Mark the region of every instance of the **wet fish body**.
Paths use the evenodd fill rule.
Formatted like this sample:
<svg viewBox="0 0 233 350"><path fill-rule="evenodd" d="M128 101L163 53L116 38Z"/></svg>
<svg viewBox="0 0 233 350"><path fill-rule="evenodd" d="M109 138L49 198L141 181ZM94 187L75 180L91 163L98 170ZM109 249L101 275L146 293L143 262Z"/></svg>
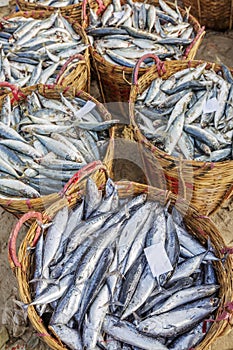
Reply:
<svg viewBox="0 0 233 350"><path fill-rule="evenodd" d="M184 69L173 74L160 85L160 90L155 100L149 103L143 93L139 96L135 102L135 119L141 131L153 144L174 157L183 157L184 159L205 162L217 162L231 159L231 152L232 146L230 140L227 142L227 131L233 129L231 123L232 118L231 114L232 88L232 81L229 77L229 70L223 69L223 73L215 73L215 71L206 69L206 62L194 68L190 68ZM162 119L162 123L155 122L149 127L149 119L156 118L157 114L166 117ZM174 127L176 118L180 118L182 114L185 121ZM146 90L148 91L157 83L162 79L157 77ZM157 125L162 128L165 127L159 135Z"/></svg>
<svg viewBox="0 0 233 350"><path fill-rule="evenodd" d="M212 260L207 260L207 264L202 263L211 250L210 241L207 249L198 242L186 239L191 246L191 250L205 250L196 256L184 256L180 247L179 237L189 235L180 213L174 210L172 215L168 213L168 209L157 202L150 201L145 194L124 200L119 199L115 183L109 178L101 193L92 180L87 181L86 190L87 195L82 197L74 211L63 208L53 217L50 228L44 228L46 234L37 242L37 264L35 268L34 277L36 283L43 286L38 292L29 305L35 307L43 318L44 311L48 320L48 330L57 334L64 345L74 349L116 349L120 347L127 350L132 348L149 350L154 349L176 349L183 338L185 345L189 340L198 345L202 338L196 326L208 318L212 318L219 304L218 292L219 288ZM165 246L163 254L170 260L172 271L153 276L151 262L143 249L152 247L155 253L157 244ZM93 201L92 196L98 196L97 200ZM163 283L159 284L160 279Z"/></svg>
<svg viewBox="0 0 233 350"><path fill-rule="evenodd" d="M1 178L13 177L18 178L21 182L35 190L34 194L38 192L49 194L59 191L64 184L81 168L91 161L98 160L105 156L104 152L100 153L99 148L101 148L103 140L108 145L109 129L119 120L107 121L103 120L94 103L90 101L86 101L80 98L69 99L63 96L61 100L49 99L34 91L18 103L16 107L12 108L10 99L6 97L3 103L3 108L1 113L0 130L1 137L0 144L0 156ZM12 196L17 196L17 189L2 187L1 194L4 194L4 189ZM50 179L56 180L56 184L54 187ZM42 180L40 181L35 177L39 176ZM79 122L74 118L79 117ZM48 181L51 185L50 191ZM18 192L18 196L22 195Z"/></svg>
<svg viewBox="0 0 233 350"><path fill-rule="evenodd" d="M146 41L152 42L147 47L149 51L159 56L163 59L170 56L172 60L181 58L184 53L184 48L192 43L194 30L191 24L184 21L177 6L174 10L164 2L159 3L158 6L135 2L128 1L125 5L121 6L121 11L119 6L114 7L112 3L108 5L102 15L99 15L99 19L93 18L87 30L88 35L91 36L90 42L97 52L109 62L113 61L118 65L132 68L135 66L137 57L130 53L127 57L127 52L118 51L119 57L114 56L110 50L114 44L114 37L120 34L123 39L119 47L127 47L127 43L135 52L140 48L146 49ZM112 35L111 42L106 42L105 36ZM137 46L137 38L141 39L141 43ZM183 34L185 29L186 35L181 38L181 33ZM124 36L129 37L124 44ZM100 21L102 26L98 27ZM126 60L131 59L130 63ZM171 24L173 27L171 31Z"/></svg>
<svg viewBox="0 0 233 350"><path fill-rule="evenodd" d="M0 74L4 76L6 81L22 87L39 83L56 83L58 72L62 69L64 62L63 58L68 59L69 57L66 52L70 47L73 47L73 54L84 52L87 47L83 42L82 38L76 33L68 21L65 20L60 13L57 12L42 20L31 18L27 19L15 17L4 21L1 30L2 34L7 38L2 47L2 64L0 67ZM77 65L80 59L76 58L67 65L67 72L73 64ZM15 26L13 30L9 27L9 24Z"/></svg>

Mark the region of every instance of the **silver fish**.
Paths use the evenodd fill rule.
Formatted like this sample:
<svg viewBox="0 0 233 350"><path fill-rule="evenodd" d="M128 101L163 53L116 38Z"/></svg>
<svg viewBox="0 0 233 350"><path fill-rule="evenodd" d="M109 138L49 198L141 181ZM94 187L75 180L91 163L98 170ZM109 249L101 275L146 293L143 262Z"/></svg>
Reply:
<svg viewBox="0 0 233 350"><path fill-rule="evenodd" d="M108 334L121 341L146 350L167 350L168 348L154 338L149 337L142 333L138 332L135 326L130 323L121 321L116 317L110 316L106 316L105 320L103 324L103 330Z"/></svg>
<svg viewBox="0 0 233 350"><path fill-rule="evenodd" d="M47 269L53 258L58 248L60 243L61 237L66 227L66 226L68 219L68 209L69 208L65 207L63 209L58 212L53 220L53 224L50 228L45 238L44 246L43 265L43 271Z"/></svg>
<svg viewBox="0 0 233 350"><path fill-rule="evenodd" d="M49 327L59 338L63 342L71 349L74 350L83 350L81 338L79 333L77 330L73 329L70 328L65 325L50 325Z"/></svg>
<svg viewBox="0 0 233 350"><path fill-rule="evenodd" d="M185 311L171 311L167 313L149 318L139 323L137 327L138 330L150 335L155 336L162 336L171 337L183 332L187 331L198 323L205 319L209 314L215 310L215 307L210 307L209 309L195 308L189 309Z"/></svg>
<svg viewBox="0 0 233 350"><path fill-rule="evenodd" d="M5 21L3 28L3 32L7 34L10 30L9 36L5 44L1 49L2 63L0 71L0 75L4 75L5 80L20 86L31 85L38 83L55 83L58 71L62 68L64 62L62 58L68 59L69 55L65 52L67 47L73 46L73 50L72 54L76 54L84 51L87 47L83 42L83 40L75 31L69 23L60 13L55 13L42 20L30 18L25 21L17 17ZM68 63L67 72L73 64L77 66L79 59ZM8 27L8 22L14 23L15 27L13 31Z"/></svg>
<svg viewBox="0 0 233 350"><path fill-rule="evenodd" d="M122 6L119 4L109 4L102 15L98 16L103 27L96 28L100 25L97 17L92 15L90 25L87 29L87 33L91 36L90 41L99 54L109 62L132 68L136 65L136 57L128 65L126 59L130 59L130 57L122 56L122 58L118 57L114 57L107 53L103 46L106 35L112 35L111 40L114 40L114 35L118 41L117 34L122 35L124 41L124 36L129 37L128 43L133 42L135 38L142 38L141 42L149 40L152 41L147 48L163 59L167 57L172 57L172 59L177 59L181 58L184 52L184 46L188 45L192 42L193 26L183 20L177 4L174 10L167 4L162 1L157 6L134 2L129 0ZM141 43L139 47L145 49L146 43ZM185 31L188 33L182 37L179 36ZM137 49L137 44L135 48L135 52ZM118 56L121 56L120 51ZM167 46L170 44L171 48Z"/></svg>

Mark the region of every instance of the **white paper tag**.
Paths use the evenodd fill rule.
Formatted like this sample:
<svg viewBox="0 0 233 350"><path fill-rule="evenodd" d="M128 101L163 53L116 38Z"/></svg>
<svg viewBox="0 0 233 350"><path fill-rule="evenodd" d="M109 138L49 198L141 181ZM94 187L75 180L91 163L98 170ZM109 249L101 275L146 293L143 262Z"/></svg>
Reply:
<svg viewBox="0 0 233 350"><path fill-rule="evenodd" d="M206 113L211 113L217 111L219 107L219 103L217 99L216 98L215 96L214 98L212 98L206 101L206 103L204 105L203 109L203 113L208 114Z"/></svg>
<svg viewBox="0 0 233 350"><path fill-rule="evenodd" d="M152 245L144 249L144 252L151 270L153 277L157 277L167 272L172 270L173 268L165 250L163 242L159 242L157 243Z"/></svg>
<svg viewBox="0 0 233 350"><path fill-rule="evenodd" d="M78 118L83 116L90 112L92 109L96 107L96 104L92 101L89 100L89 101L75 113L75 117Z"/></svg>
<svg viewBox="0 0 233 350"><path fill-rule="evenodd" d="M114 18L119 19L121 19L122 18L124 13L126 12L124 11L117 11L119 12L114 12L114 14L113 12Z"/></svg>

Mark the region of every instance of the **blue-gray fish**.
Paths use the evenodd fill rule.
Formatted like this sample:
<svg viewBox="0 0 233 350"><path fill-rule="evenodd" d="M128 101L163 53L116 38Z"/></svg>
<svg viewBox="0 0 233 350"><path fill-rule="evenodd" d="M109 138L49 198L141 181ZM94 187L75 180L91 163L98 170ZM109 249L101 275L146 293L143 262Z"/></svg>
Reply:
<svg viewBox="0 0 233 350"><path fill-rule="evenodd" d="M46 235L44 244L43 265L43 271L46 270L54 257L59 246L61 239L61 237L66 227L66 226L68 219L68 209L65 205L65 207L57 213L53 220L53 224L49 229Z"/></svg>
<svg viewBox="0 0 233 350"><path fill-rule="evenodd" d="M137 329L142 332L146 334L154 337L158 336L167 337L169 338L189 330L190 329L210 315L217 307L211 307L207 309L197 308L193 308L186 310L176 311L172 311L156 316L151 317L146 319L138 324Z"/></svg>
<svg viewBox="0 0 233 350"><path fill-rule="evenodd" d="M161 304L156 306L153 311L153 313L149 315L151 317L154 315L158 315L169 311L179 306L187 303L191 300L193 301L212 295L219 289L219 285L215 285L207 284L209 285L204 285L191 287L177 292Z"/></svg>
<svg viewBox="0 0 233 350"><path fill-rule="evenodd" d="M74 350L81 350L83 349L82 342L80 335L80 333L76 330L68 327L65 325L60 324L56 325L50 325L49 328L55 335L71 349Z"/></svg>
<svg viewBox="0 0 233 350"><path fill-rule="evenodd" d="M154 338L148 336L140 332L138 332L135 326L128 322L119 320L117 317L107 315L104 321L103 326L103 330L108 334L121 341L144 350L168 350L168 348L164 345Z"/></svg>

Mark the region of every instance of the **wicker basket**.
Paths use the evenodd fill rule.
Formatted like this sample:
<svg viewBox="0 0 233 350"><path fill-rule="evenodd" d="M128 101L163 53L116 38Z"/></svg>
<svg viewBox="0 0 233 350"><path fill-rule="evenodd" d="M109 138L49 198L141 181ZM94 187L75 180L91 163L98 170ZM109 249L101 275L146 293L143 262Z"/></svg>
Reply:
<svg viewBox="0 0 233 350"><path fill-rule="evenodd" d="M90 100L94 102L97 106L99 112L103 119L104 120L110 120L111 116L102 104L96 100L91 96L84 91L78 90L72 87L65 87L67 88L53 86L41 85L40 84L34 86L25 88L19 91L15 89L10 95L14 100L14 106L19 102L14 99L23 99L27 96L33 91L38 91L42 95L48 98L55 99L60 99L60 91L67 97L71 97L78 96L86 101ZM4 198L0 197L0 205L6 210L18 216L28 212L29 210L42 211L44 210L53 203L58 201L65 192L68 197L71 194L68 190L68 185L62 192L39 197L39 198L28 199L14 198ZM103 162L111 169L113 154L113 146L114 144L112 140L113 136L113 130L109 129L110 137L109 143ZM85 173L89 174L93 167L93 165L103 167L102 161L98 161L89 164L83 168ZM72 178L71 182L79 180L80 174L83 174L82 170L78 172L78 176L74 176L74 179ZM4 96L0 98L0 108L3 102Z"/></svg>
<svg viewBox="0 0 233 350"><path fill-rule="evenodd" d="M186 226L190 233L198 237L203 244L207 242L208 236L216 252L217 256L223 257L222 251L225 246L223 239L211 220L199 215L197 211L191 207L183 200L179 199L171 193L137 183L124 181L117 184L120 197L124 198L144 193L148 193L148 198L158 201L162 204L166 204L170 200L170 209L174 204L179 211L183 215ZM17 234L23 221L22 219L17 225L12 234L9 244L9 261L18 281L20 297L24 303L30 303L31 299L31 293L29 281L33 272L33 263L32 256L26 252L29 245L33 246L40 233L40 227L36 222L31 226L18 251L18 257L16 257L16 241L12 242L12 238ZM214 341L218 337L228 333L233 325L229 322L231 314L227 314L229 319L222 320L223 310L226 311L226 305L232 302L233 298L232 257L228 255L224 264L219 260L215 265L220 285L220 305L216 317L216 321L212 325L204 340L195 349L200 350L209 349L209 347ZM49 330L37 313L34 307L30 306L28 309L28 316L33 326L39 334L43 335L42 339L53 349L60 350L68 349ZM48 223L60 209L67 205L71 208L80 199L78 194L72 203L68 203L63 199L54 204L46 210L41 219L43 223ZM103 188L105 181L103 182L97 182L99 189Z"/></svg>
<svg viewBox="0 0 233 350"><path fill-rule="evenodd" d="M61 14L66 17L69 18L72 23L77 23L81 25L82 23L82 1L78 4L71 5L60 7L59 9ZM51 6L46 6L39 3L33 3L29 1L21 0L16 0L16 3L20 10L21 11L46 11L50 13L50 14L58 10L58 8Z"/></svg>
<svg viewBox="0 0 233 350"><path fill-rule="evenodd" d="M183 5L187 7L191 6L191 14L197 18L200 23L208 28L216 30L223 30L232 29L233 15L233 0L183 0Z"/></svg>
<svg viewBox="0 0 233 350"><path fill-rule="evenodd" d="M87 47L83 55L79 54L70 57L64 65L62 69L58 74L57 79L57 84L63 86L73 86L78 89L89 92L90 90L90 64L89 51ZM28 18L31 17L35 19L44 19L50 16L52 12L46 11L34 11L26 11L25 12L21 11L10 15L4 18L22 17L21 16ZM82 38L84 44L88 44L88 39L85 32L82 28L77 22L73 21L69 18L67 18L72 25L74 29ZM67 66L72 60L76 58L76 57L80 59L75 68L69 73ZM0 94L4 94L5 90L0 90Z"/></svg>
<svg viewBox="0 0 233 350"><path fill-rule="evenodd" d="M176 194L179 194L197 208L202 214L209 215L213 214L233 193L233 160L227 161L211 163L212 162L200 162L181 159L169 155L151 144L140 131L135 121L134 114L134 103L137 97L138 93L142 93L151 83L155 79L160 75L165 80L174 73L183 69L190 67L195 67L204 61L192 61L186 62L182 61L165 62L163 67L164 71L160 70L159 73L157 67L153 67L143 76L137 81L135 76L135 83L132 88L130 98L130 115L135 134L135 138L147 149L151 151L150 159L147 159L148 166L153 167L156 173L159 165L163 170L166 181L167 189ZM214 63L208 63L205 69L213 69L216 71L222 70L220 66ZM153 184L153 176L151 180Z"/></svg>
<svg viewBox="0 0 233 350"><path fill-rule="evenodd" d="M120 112L128 119L128 110L125 104L119 102L128 102L130 91L132 73L133 69L131 68L121 66L112 64L108 62L92 47L90 47L91 57L92 55L91 65L96 75L103 101L109 103L109 107L112 114L118 114L120 110ZM194 59L195 55L205 33L203 27L202 30L197 20L192 16L189 17L189 22L193 25L196 36L194 40L187 49L185 54L184 59ZM146 68L140 68L139 75L146 73ZM91 1L89 6L95 9L96 1ZM153 3L154 5L158 5L158 0L154 1L148 1L148 3ZM88 16L84 15L85 23L88 23ZM112 2L108 0L109 1L104 1L105 6ZM174 4L169 3L170 7L174 7ZM184 10L180 9L181 13L184 14ZM113 102L118 102L118 104L110 104ZM127 1L122 1L123 4ZM142 3L142 0L138 1Z"/></svg>
<svg viewBox="0 0 233 350"><path fill-rule="evenodd" d="M149 167L147 161L145 162L151 155L151 152L147 149L140 143L136 140L135 136L134 131L131 125L122 124L117 126L113 127L113 134L112 143L114 143L111 148L109 147L111 151L112 162L108 168L110 170L111 178L115 181L120 181L125 180L135 182L139 182L143 184L151 185L152 172L153 170L153 186L166 190L166 180L162 168L159 168L159 164L157 164L157 172L155 173L153 168Z"/></svg>

